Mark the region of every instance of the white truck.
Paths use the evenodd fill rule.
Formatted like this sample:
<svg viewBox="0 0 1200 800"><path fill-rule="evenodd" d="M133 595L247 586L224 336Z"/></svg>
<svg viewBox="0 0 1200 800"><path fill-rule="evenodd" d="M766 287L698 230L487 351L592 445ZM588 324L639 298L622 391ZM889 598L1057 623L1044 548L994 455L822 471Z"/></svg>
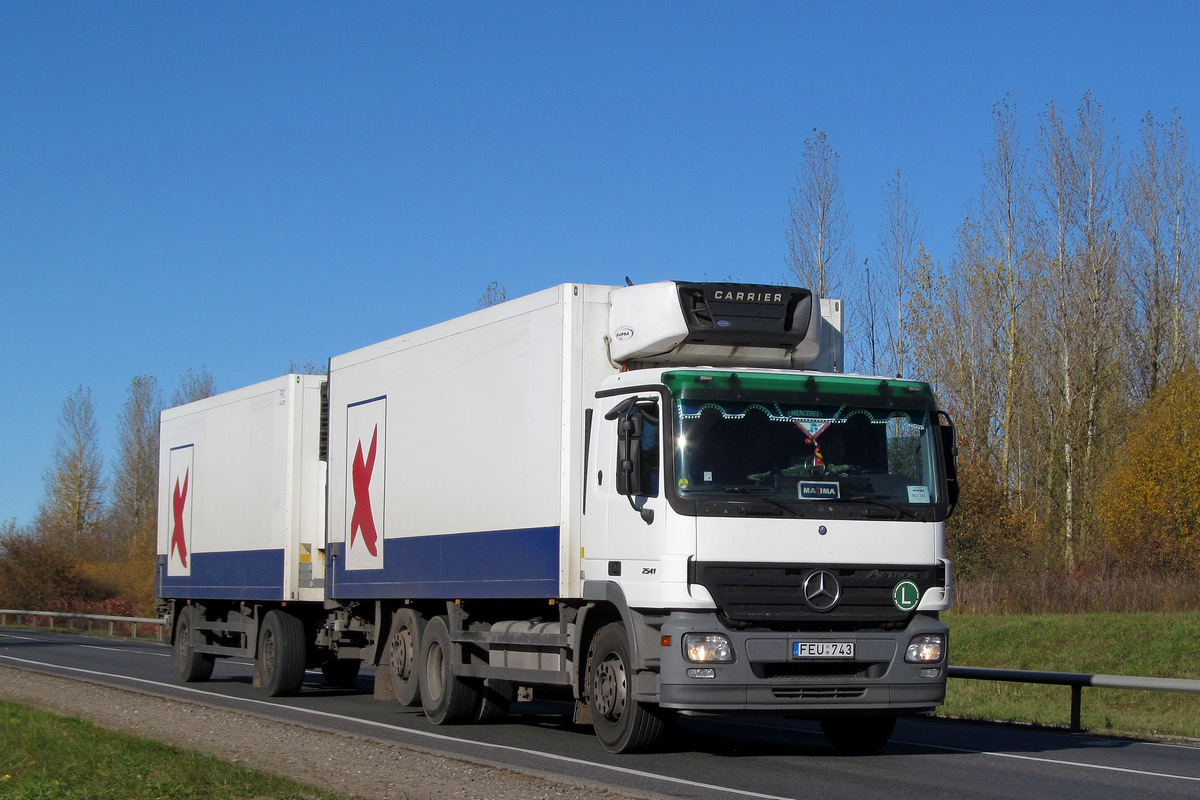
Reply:
<svg viewBox="0 0 1200 800"><path fill-rule="evenodd" d="M944 521L956 502L954 429L925 382L838 374L840 305L796 287L664 282L633 286L562 285L330 359L327 376L291 375L165 411L162 415L157 585L162 610L173 618L173 661L182 681L206 680L217 657L253 657L255 682L273 696L297 692L311 666L336 685L353 683L363 663L375 666L375 695L422 708L434 724L487 720L505 714L521 687L573 699L575 721L592 724L603 747L617 754L650 747L677 713L775 712L817 718L837 748L872 751L888 740L898 714L932 709L944 699L948 639L938 615L950 605L950 569L944 546Z"/></svg>

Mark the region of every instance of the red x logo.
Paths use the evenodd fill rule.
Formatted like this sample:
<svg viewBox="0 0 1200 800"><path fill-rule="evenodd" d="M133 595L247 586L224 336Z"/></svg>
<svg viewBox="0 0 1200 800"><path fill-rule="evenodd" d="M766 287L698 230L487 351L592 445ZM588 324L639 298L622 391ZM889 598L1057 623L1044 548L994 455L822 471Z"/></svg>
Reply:
<svg viewBox="0 0 1200 800"><path fill-rule="evenodd" d="M378 425L374 430L366 459L364 459L361 439L358 444L352 471L353 489L355 504L350 527L351 545L353 545L357 531L361 531L363 541L371 556L378 557L377 541L378 536L373 517L369 489L376 453Z"/></svg>
<svg viewBox="0 0 1200 800"><path fill-rule="evenodd" d="M178 551L182 566L187 567L187 550L185 542L185 533L183 516L188 490L188 480L190 469L185 474L181 488L178 479L173 493L173 505L174 527L171 539L171 555Z"/></svg>

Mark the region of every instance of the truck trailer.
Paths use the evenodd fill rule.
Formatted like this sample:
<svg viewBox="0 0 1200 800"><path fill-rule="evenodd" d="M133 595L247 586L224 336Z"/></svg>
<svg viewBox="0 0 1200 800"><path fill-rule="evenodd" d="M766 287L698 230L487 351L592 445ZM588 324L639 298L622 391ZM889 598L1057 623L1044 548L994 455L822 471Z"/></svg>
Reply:
<svg viewBox="0 0 1200 800"><path fill-rule="evenodd" d="M433 724L480 722L503 716L521 689L574 702L573 720L592 724L603 747L618 754L651 747L677 714L769 712L815 718L836 748L870 752L887 742L898 715L931 710L944 700L949 635L938 614L949 607L951 578L943 526L957 499L954 428L925 382L841 373L840 304L793 286L661 282L623 287L565 284L331 358L326 375L290 375L167 410L161 416L157 590L161 611L172 619L172 661L182 681L208 680L217 657L254 658L254 683L272 696L299 692L307 668L318 668L332 685L352 685L364 663L375 667L375 696L422 708Z"/></svg>

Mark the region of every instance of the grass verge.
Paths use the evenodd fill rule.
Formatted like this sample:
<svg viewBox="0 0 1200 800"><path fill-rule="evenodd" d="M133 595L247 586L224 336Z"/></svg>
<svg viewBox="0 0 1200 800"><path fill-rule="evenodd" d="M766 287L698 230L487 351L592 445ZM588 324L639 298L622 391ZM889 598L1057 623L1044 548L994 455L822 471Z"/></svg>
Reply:
<svg viewBox="0 0 1200 800"><path fill-rule="evenodd" d="M122 733L109 731L81 720L60 716L0 700L0 797L16 800L158 800L163 797L172 800L338 800L342 796L324 792L284 778L232 765L210 756L185 751Z"/></svg>
<svg viewBox="0 0 1200 800"><path fill-rule="evenodd" d="M950 627L952 665L1064 672L1200 679L1200 612L1128 613L990 616L971 614L945 614L942 618ZM1090 731L1200 737L1200 695L1091 688L1083 688L1081 724ZM947 701L939 712L949 716L1067 726L1070 720L1070 687L953 679L949 681Z"/></svg>

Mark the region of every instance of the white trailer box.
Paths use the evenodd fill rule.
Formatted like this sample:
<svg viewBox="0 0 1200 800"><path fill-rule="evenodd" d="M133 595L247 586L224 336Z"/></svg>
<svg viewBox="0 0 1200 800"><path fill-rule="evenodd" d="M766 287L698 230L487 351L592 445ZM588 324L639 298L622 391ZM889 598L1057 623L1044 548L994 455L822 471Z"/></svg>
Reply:
<svg viewBox="0 0 1200 800"><path fill-rule="evenodd" d="M161 420L158 550L159 594L165 598L261 600L323 600L324 568L325 465L320 458L321 392L323 376L290 375L164 411Z"/></svg>
<svg viewBox="0 0 1200 800"><path fill-rule="evenodd" d="M562 285L331 359L329 436L331 596L366 598L425 597L504 598L579 598L579 564L581 500L583 481L584 413L603 377L616 372L605 347L611 286Z"/></svg>

